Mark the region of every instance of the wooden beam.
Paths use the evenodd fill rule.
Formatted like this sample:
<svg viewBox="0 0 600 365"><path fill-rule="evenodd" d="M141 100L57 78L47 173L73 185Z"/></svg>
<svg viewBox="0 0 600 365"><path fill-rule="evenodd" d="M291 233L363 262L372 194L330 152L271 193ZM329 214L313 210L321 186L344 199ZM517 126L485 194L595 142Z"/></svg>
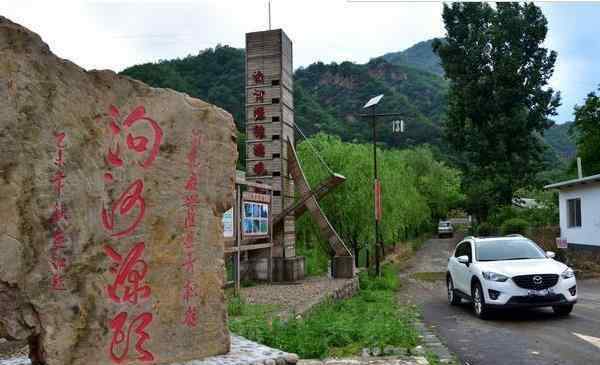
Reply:
<svg viewBox="0 0 600 365"><path fill-rule="evenodd" d="M294 214L296 218L300 217L307 209L305 204L307 200L314 197L318 200L328 193L330 191L345 181L345 177L339 174L334 174L319 184L316 188L311 190L306 194L305 194L297 201L274 218L274 224L278 224L286 215Z"/></svg>
<svg viewBox="0 0 600 365"><path fill-rule="evenodd" d="M256 244L240 245L239 248L235 246L226 247L224 252L227 254L235 253L239 251L240 252L248 251L253 250L263 249L272 247L272 243L264 243L260 244Z"/></svg>
<svg viewBox="0 0 600 365"><path fill-rule="evenodd" d="M329 221L322 210L315 196L317 192L312 192L306 178L299 161L297 154L293 145L288 139L287 141L288 155L288 169L293 178L296 189L300 194L304 202L303 204L313 217L320 228L322 236L326 238L335 254L339 256L352 256L350 251ZM339 185L342 176L339 174L337 179L334 175L333 179L330 179L331 184L337 180ZM319 190L324 194L323 190L329 190L328 188Z"/></svg>

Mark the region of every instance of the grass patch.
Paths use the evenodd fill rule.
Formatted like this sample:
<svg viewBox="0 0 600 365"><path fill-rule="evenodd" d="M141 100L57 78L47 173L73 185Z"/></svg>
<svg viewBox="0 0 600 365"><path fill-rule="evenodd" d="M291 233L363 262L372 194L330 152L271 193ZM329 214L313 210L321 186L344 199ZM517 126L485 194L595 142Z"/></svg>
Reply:
<svg viewBox="0 0 600 365"><path fill-rule="evenodd" d="M286 351L296 353L302 358L323 358L331 356L342 356L359 355L362 348L393 346L411 348L419 342L418 333L412 324L418 314L413 307L402 307L397 304L395 291L400 287L396 268L384 265L382 278L374 278L362 273L360 277L361 292L354 297L343 301L325 303L311 310L305 318L297 319L293 318L286 322L278 320L263 308L256 308L247 304L241 304L241 316L231 316L229 324L231 331L257 342ZM238 304L234 304L231 309L233 313L239 313ZM251 311L255 311L252 317L248 315Z"/></svg>
<svg viewBox="0 0 600 365"><path fill-rule="evenodd" d="M272 304L253 304L247 303L241 296L230 296L228 299L228 315L238 321L245 321L257 318L269 319L269 318L274 316L279 310L279 306Z"/></svg>
<svg viewBox="0 0 600 365"><path fill-rule="evenodd" d="M417 280L423 281L430 282L442 281L446 279L446 273L444 272L418 272L412 274L411 277Z"/></svg>
<svg viewBox="0 0 600 365"><path fill-rule="evenodd" d="M431 365L438 365L441 363L438 355L433 352L429 350L428 349L425 353L425 357L429 363Z"/></svg>

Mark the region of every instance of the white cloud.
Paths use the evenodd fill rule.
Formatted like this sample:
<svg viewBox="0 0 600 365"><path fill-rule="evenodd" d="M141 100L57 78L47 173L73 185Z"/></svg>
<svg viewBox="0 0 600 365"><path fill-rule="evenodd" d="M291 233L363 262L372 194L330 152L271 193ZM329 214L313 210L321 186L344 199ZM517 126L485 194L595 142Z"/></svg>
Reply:
<svg viewBox="0 0 600 365"><path fill-rule="evenodd" d="M69 1L0 0L2 4L1 14L39 33L57 55L69 59L87 69L112 69L117 71L134 64L186 56L220 43L244 48L244 33L267 28L267 0L135 0ZM294 67L305 66L316 61L329 62L353 61L363 63L376 56L404 49L420 41L445 34L441 16L442 2L396 2L354 3L343 0L272 0L272 28L282 27L294 42ZM560 52L552 85L563 92L563 105L559 119L563 121L571 118L573 104L582 102L584 96L600 82L593 60L600 54L595 32L599 5L541 4L549 22L548 47ZM587 35L588 42L576 42L577 36Z"/></svg>
<svg viewBox="0 0 600 365"><path fill-rule="evenodd" d="M68 58L86 68L110 68L118 71L132 64L185 56L220 43L243 48L245 32L267 29L267 0L175 1L151 0L125 1L107 0L98 2L78 1L35 1L9 0L2 11L4 15L39 33L57 55ZM318 60L326 62L350 60L357 62L366 62L372 57L406 48L417 42L443 34L440 3L383 3L368 4L343 1L309 0L300 1L272 0L272 28L282 27L294 42L294 56L295 66L307 65Z"/></svg>

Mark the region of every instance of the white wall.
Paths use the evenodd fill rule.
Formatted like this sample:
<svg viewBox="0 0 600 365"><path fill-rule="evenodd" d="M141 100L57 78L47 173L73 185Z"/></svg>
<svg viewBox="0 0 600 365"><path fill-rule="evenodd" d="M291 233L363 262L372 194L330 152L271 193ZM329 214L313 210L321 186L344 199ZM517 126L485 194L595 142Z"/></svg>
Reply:
<svg viewBox="0 0 600 365"><path fill-rule="evenodd" d="M569 243L587 245L600 246L600 183L592 183L585 185L580 185L560 191L559 196L561 238L566 238ZM582 223L581 227L577 227L567 228L567 199L581 198L581 215Z"/></svg>

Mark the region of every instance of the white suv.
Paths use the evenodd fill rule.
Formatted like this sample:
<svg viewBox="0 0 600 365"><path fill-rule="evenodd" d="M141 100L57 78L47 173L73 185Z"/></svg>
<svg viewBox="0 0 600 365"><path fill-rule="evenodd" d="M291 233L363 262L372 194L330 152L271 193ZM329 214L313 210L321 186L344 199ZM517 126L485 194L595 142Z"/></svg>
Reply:
<svg viewBox="0 0 600 365"><path fill-rule="evenodd" d="M512 235L504 237L495 237L485 238L467 237L457 245L453 255L449 258L447 276L447 291L450 304L455 305L460 303L462 298L471 301L477 316L485 318L492 308L537 307L551 306L556 314L568 316L577 300L577 290L575 274L571 268L554 260L554 252L545 252L534 242L520 235Z"/></svg>

